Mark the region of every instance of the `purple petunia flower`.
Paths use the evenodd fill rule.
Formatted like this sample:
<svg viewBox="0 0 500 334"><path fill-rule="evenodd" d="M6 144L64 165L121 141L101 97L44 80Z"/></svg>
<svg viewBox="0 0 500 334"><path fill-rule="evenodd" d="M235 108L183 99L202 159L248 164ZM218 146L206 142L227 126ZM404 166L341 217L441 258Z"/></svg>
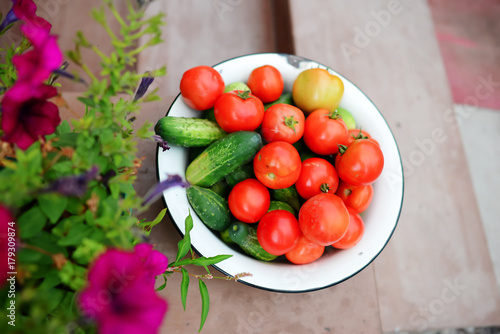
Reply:
<svg viewBox="0 0 500 334"><path fill-rule="evenodd" d="M57 95L57 91L54 87L43 85L39 85L35 90L29 82L18 82L6 92L1 103L2 109L1 129L5 132L1 140L11 143L15 143L20 148L24 150L26 149L41 136L54 133L57 126L61 121L57 106L53 103L46 100Z"/></svg>
<svg viewBox="0 0 500 334"><path fill-rule="evenodd" d="M13 9L12 7L0 24L0 32L2 31L10 25L10 24L14 23L19 20L17 16L15 14Z"/></svg>
<svg viewBox="0 0 500 334"><path fill-rule="evenodd" d="M56 192L61 194L65 196L75 196L79 197L84 196L86 192L88 187L88 183L92 180L96 179L98 175L98 168L95 166L88 171L82 174L74 176L63 177L56 180L47 188L42 192Z"/></svg>
<svg viewBox="0 0 500 334"><path fill-rule="evenodd" d="M164 153L166 150L170 150L170 146L168 145L167 141L163 140L163 138L161 136L157 135L153 135L152 138L155 142L156 141L163 150Z"/></svg>
<svg viewBox="0 0 500 334"><path fill-rule="evenodd" d="M151 279L149 279L151 287L154 287L155 277L165 272L168 266L168 258L161 253L153 249L153 245L147 243L143 243L135 246L134 250L137 255L142 259L147 275Z"/></svg>
<svg viewBox="0 0 500 334"><path fill-rule="evenodd" d="M142 78L141 82L135 95L134 100L135 101L136 101L141 98L145 95L149 87L154 81L154 77L150 77L148 76L143 78Z"/></svg>
<svg viewBox="0 0 500 334"><path fill-rule="evenodd" d="M182 178L178 175L168 175L167 179L157 184L153 189L149 191L144 200L142 205L147 205L152 203L160 197L164 191L172 187L179 186L184 187L188 187L189 183L182 180Z"/></svg>
<svg viewBox="0 0 500 334"><path fill-rule="evenodd" d="M146 245L137 245L134 252L129 252L111 249L99 256L90 268L88 275L88 285L78 296L78 305L85 316L97 322L99 333L105 334L114 333L156 333L161 324L168 307L166 301L158 296L154 290L154 276L163 273L166 269L168 260L164 255Z"/></svg>
<svg viewBox="0 0 500 334"><path fill-rule="evenodd" d="M49 34L49 32L42 29L34 29L29 25L24 25L20 28L34 47L30 50L20 55L13 57L12 61L18 72L18 80L23 82L28 81L37 86L51 76L52 72L60 68L63 61L63 55L57 43L57 37Z"/></svg>
<svg viewBox="0 0 500 334"><path fill-rule="evenodd" d="M36 15L37 7L33 0L13 0L13 5L12 9L15 15L18 19L23 21L27 24L31 26L35 29L41 29L46 31L50 31L52 26L49 22L42 18Z"/></svg>
<svg viewBox="0 0 500 334"><path fill-rule="evenodd" d="M21 20L32 27L45 30L50 31L52 26L49 22L42 18L36 15L37 7L33 0L12 0L12 7L3 20L0 25L0 31L2 31L8 26L16 21Z"/></svg>

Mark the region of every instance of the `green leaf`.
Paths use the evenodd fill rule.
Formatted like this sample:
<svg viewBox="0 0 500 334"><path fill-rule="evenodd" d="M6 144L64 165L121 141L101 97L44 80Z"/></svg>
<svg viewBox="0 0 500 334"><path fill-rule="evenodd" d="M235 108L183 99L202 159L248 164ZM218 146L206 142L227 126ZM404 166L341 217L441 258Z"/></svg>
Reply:
<svg viewBox="0 0 500 334"><path fill-rule="evenodd" d="M59 126L58 126L57 130L60 135L68 133L72 132L71 131L71 127L68 121L67 120L63 120Z"/></svg>
<svg viewBox="0 0 500 334"><path fill-rule="evenodd" d="M52 289L50 293L46 293L51 296L50 297L47 301L48 301L47 310L46 310L48 313L53 311L62 301L66 293L66 291L59 289Z"/></svg>
<svg viewBox="0 0 500 334"><path fill-rule="evenodd" d="M192 259L187 259L175 262L169 265L171 267L176 267L188 265L195 265L204 267L218 263L231 257L233 256L231 255L216 255L218 256L210 257L203 257Z"/></svg>
<svg viewBox="0 0 500 334"><path fill-rule="evenodd" d="M182 274L181 291L181 299L183 306L185 312L186 308L186 303L188 290L189 282L190 282L189 275L186 269L182 268L181 269Z"/></svg>
<svg viewBox="0 0 500 334"><path fill-rule="evenodd" d="M62 238L58 241L58 245L63 246L73 246L81 244L82 240L86 237L92 232L93 228L87 225L82 222L78 222L71 226L66 236Z"/></svg>
<svg viewBox="0 0 500 334"><path fill-rule="evenodd" d="M43 212L49 219L51 223L56 223L64 212L68 202L68 198L58 194L52 193L50 194L44 194L39 196L38 200L40 207Z"/></svg>
<svg viewBox="0 0 500 334"><path fill-rule="evenodd" d="M78 137L80 135L77 133L69 132L67 133L63 133L59 136L59 140L53 143L54 148L55 147L65 147L69 146L74 147L76 146Z"/></svg>
<svg viewBox="0 0 500 334"><path fill-rule="evenodd" d="M40 290L47 290L52 288L56 286L60 283L61 283L61 280L56 269L54 269L45 274L45 277L43 281L39 287Z"/></svg>
<svg viewBox="0 0 500 334"><path fill-rule="evenodd" d="M68 285L71 288L77 291L81 290L85 287L87 283L86 278L86 268L81 266L76 265L69 261L68 261L59 272L59 275L63 283Z"/></svg>
<svg viewBox="0 0 500 334"><path fill-rule="evenodd" d="M201 332L209 312L209 304L210 302L209 297L208 290L205 284L202 279L199 279L199 287L202 303L201 321L200 325L199 332Z"/></svg>
<svg viewBox="0 0 500 334"><path fill-rule="evenodd" d="M42 212L39 206L35 206L27 211L19 217L18 222L19 230L19 234L22 239L27 239L35 236L42 231L46 224L47 220L46 216Z"/></svg>
<svg viewBox="0 0 500 334"><path fill-rule="evenodd" d="M17 259L16 259L19 263L28 264L34 263L38 263L40 262L44 255L36 251L29 249L22 248L16 253Z"/></svg>
<svg viewBox="0 0 500 334"><path fill-rule="evenodd" d="M176 259L175 263L176 262L177 262L185 256L189 251L191 247L190 231L192 230L193 226L193 220L190 211L189 212L189 213L185 220L185 233L184 237L178 244L178 251Z"/></svg>
<svg viewBox="0 0 500 334"><path fill-rule="evenodd" d="M138 225L141 227L142 227L146 235L149 236L151 232L153 227L160 223L163 219L167 211L167 208L162 209L155 219L151 222L142 222Z"/></svg>
<svg viewBox="0 0 500 334"><path fill-rule="evenodd" d="M57 245L57 241L59 240L59 237L51 233L46 231L42 231L42 232L38 234L36 238L29 241L34 246L44 249L50 253L54 254L61 253L66 257L68 256L68 252L66 248Z"/></svg>
<svg viewBox="0 0 500 334"><path fill-rule="evenodd" d="M101 253L103 253L106 249L104 245L98 242L92 238L84 238L79 246L78 245L73 254L73 257L78 264L86 265L89 263Z"/></svg>
<svg viewBox="0 0 500 334"><path fill-rule="evenodd" d="M163 274L164 282L163 284L156 289L156 291L160 291L164 289L165 289L165 288L167 284L167 275Z"/></svg>

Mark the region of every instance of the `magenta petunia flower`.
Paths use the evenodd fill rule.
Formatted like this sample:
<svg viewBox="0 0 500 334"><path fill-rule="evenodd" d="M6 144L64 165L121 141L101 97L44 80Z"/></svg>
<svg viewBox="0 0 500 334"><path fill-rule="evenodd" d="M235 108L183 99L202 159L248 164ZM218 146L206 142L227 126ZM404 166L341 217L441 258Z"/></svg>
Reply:
<svg viewBox="0 0 500 334"><path fill-rule="evenodd" d="M12 61L18 72L18 81L28 81L38 86L41 83L49 78L53 71L59 69L63 61L63 55L57 43L57 37L49 34L49 32L42 29L36 29L29 25L22 25L21 30L31 43L34 48L20 55L13 57Z"/></svg>
<svg viewBox="0 0 500 334"><path fill-rule="evenodd" d="M0 268L0 288L4 285L8 277L7 273L16 271L15 269L9 268L8 256L9 250L9 228L15 229L15 225L10 227L9 222L13 222L12 216L8 210L2 206L0 206L0 254L2 261Z"/></svg>
<svg viewBox="0 0 500 334"><path fill-rule="evenodd" d="M104 334L119 333L129 334L138 333L157 333L167 309L167 302L157 295L151 282L151 278L165 270L167 261L166 257L160 253L151 249L149 245L137 245L134 252L129 252L111 249L97 258L89 270L88 279L88 286L78 295L78 303L84 315L96 321L100 333Z"/></svg>
<svg viewBox="0 0 500 334"><path fill-rule="evenodd" d="M157 251L152 249L153 245L145 243L136 245L134 249L136 254L141 258L145 267L147 274L150 278L149 280L152 287L154 287L155 277L164 273L168 266L168 258L161 253Z"/></svg>
<svg viewBox="0 0 500 334"><path fill-rule="evenodd" d="M20 149L26 149L41 136L54 133L57 126L61 122L57 106L51 102L46 100L57 95L57 89L51 86L41 85L34 89L31 84L26 82L18 82L6 92L1 103L2 111L1 128L4 132L2 139L4 141L17 144Z"/></svg>
<svg viewBox="0 0 500 334"><path fill-rule="evenodd" d="M42 18L36 15L37 7L33 0L13 0L13 5L12 10L18 19L23 21L27 24L35 28L42 29L46 31L50 31L52 26L49 22Z"/></svg>

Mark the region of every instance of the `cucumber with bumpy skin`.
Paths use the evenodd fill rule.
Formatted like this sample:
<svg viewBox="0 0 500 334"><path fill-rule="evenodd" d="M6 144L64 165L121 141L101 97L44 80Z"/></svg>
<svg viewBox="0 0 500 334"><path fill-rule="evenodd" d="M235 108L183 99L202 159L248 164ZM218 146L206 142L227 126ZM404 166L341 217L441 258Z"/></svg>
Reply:
<svg viewBox="0 0 500 334"><path fill-rule="evenodd" d="M270 204L269 208L267 212L269 212L275 210L285 210L291 213L295 216L295 211L292 207L292 206L285 202L277 201L271 201Z"/></svg>
<svg viewBox="0 0 500 334"><path fill-rule="evenodd" d="M250 162L226 176L225 179L230 188L234 187L234 186L240 182L249 178L253 178L254 176L253 162Z"/></svg>
<svg viewBox="0 0 500 334"><path fill-rule="evenodd" d="M290 187L281 189L270 189L271 198L275 200L284 202L289 204L294 210L298 212L300 209L301 204L300 204L299 200L299 196L296 189L294 185Z"/></svg>
<svg viewBox="0 0 500 334"><path fill-rule="evenodd" d="M249 131L234 132L219 140L213 143L188 165L186 172L186 180L191 184L205 187L209 187L222 179L226 176L242 166L252 160L255 155L262 147L262 141L261 137L258 133Z"/></svg>
<svg viewBox="0 0 500 334"><path fill-rule="evenodd" d="M155 127L155 133L160 136L171 145L186 147L200 147L207 146L216 141L226 136L227 134L217 123L206 119L165 116L158 121Z"/></svg>
<svg viewBox="0 0 500 334"><path fill-rule="evenodd" d="M223 231L231 224L231 217L227 201L222 197L211 190L196 186L191 186L185 190L190 204L202 222L211 229L218 231Z"/></svg>
<svg viewBox="0 0 500 334"><path fill-rule="evenodd" d="M220 232L221 239L226 243L229 244L234 244L234 241L230 238L229 233L229 228L226 229Z"/></svg>
<svg viewBox="0 0 500 334"><path fill-rule="evenodd" d="M264 105L265 110L266 110L273 105L281 103L285 104L294 105L293 100L292 93L284 93L275 101L268 103Z"/></svg>
<svg viewBox="0 0 500 334"><path fill-rule="evenodd" d="M238 244L243 251L249 255L259 260L266 261L270 261L274 260L277 256L271 254L264 250L257 240L256 228L252 227L245 223L237 222L230 225L228 230L230 238L237 244Z"/></svg>

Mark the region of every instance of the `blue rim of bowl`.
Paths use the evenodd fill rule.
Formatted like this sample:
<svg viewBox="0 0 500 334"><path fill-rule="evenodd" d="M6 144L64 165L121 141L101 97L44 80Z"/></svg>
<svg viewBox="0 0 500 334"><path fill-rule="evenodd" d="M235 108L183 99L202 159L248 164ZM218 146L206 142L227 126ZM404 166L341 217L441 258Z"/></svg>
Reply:
<svg viewBox="0 0 500 334"><path fill-rule="evenodd" d="M322 290L339 284L353 277L358 274L370 265L380 254L385 248L392 237L399 222L404 200L404 171L399 147L392 131L384 116L370 98L356 85L346 77L337 71L335 71L352 84L362 93L375 108L386 124L390 132L396 146L401 167L402 185L402 191L401 202L395 224L385 243L378 253L373 256L368 262L368 263L357 271L341 280L324 286L309 289L299 290L282 290L265 287L247 282L243 280L239 280L237 281L249 286L263 290L282 293L304 293ZM259 55L278 55L286 58L288 63L293 66L297 66L290 61L296 62L296 60L307 62L316 63L327 68L329 67L318 62L301 56L283 53L270 53L255 53L242 55L227 59L212 66L214 67L235 59L249 57ZM179 228L178 224L174 223L174 219L170 213L164 196L162 196L162 200L166 208L170 219L180 235L184 236L183 232ZM157 144L156 163L156 172L158 183L160 179L158 164L159 160L160 146ZM211 266L226 276L235 277L216 265ZM181 97L180 92L172 102L165 116L167 116L175 102ZM193 249L199 256L204 256L192 244L191 246Z"/></svg>

